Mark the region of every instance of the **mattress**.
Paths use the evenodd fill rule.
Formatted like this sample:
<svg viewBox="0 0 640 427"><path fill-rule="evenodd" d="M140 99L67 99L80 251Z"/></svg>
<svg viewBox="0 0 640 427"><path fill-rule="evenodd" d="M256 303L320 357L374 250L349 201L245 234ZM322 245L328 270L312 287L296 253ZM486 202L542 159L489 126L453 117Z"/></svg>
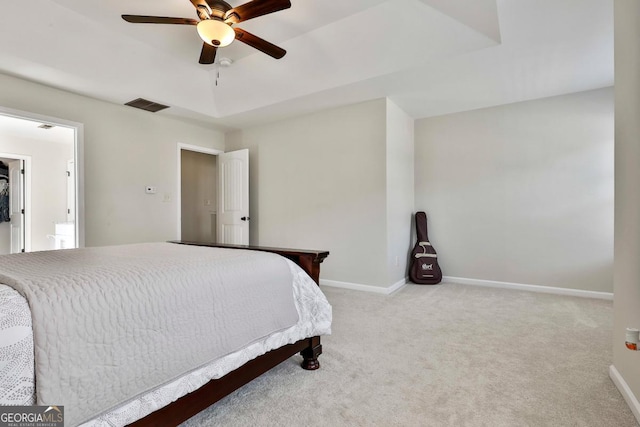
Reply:
<svg viewBox="0 0 640 427"><path fill-rule="evenodd" d="M91 426L124 425L139 419L202 386L212 379L219 378L250 360L269 351L311 336L330 334L331 324L331 308L324 296L310 277L295 264L287 260L293 279L292 291L299 320L294 326L274 333L257 341L242 349L226 355L165 384L147 393L134 397L117 407L99 415L83 425ZM0 285L0 405L14 405L33 404L35 400L35 383L33 345L33 334L31 326L31 314L26 300L15 290L5 285Z"/></svg>

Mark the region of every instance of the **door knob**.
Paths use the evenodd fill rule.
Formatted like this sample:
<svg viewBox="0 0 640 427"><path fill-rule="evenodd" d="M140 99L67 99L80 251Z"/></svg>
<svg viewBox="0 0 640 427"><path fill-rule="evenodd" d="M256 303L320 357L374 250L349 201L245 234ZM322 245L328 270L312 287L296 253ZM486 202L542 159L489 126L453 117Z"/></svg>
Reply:
<svg viewBox="0 0 640 427"><path fill-rule="evenodd" d="M244 216L246 217L241 217L241 220L244 221L249 221L250 219L250 217L248 217Z"/></svg>

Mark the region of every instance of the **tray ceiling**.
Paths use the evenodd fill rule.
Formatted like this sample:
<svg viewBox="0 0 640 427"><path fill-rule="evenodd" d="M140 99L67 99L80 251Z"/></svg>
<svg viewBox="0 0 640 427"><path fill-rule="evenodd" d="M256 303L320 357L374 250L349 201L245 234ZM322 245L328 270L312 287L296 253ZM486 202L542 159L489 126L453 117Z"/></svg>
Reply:
<svg viewBox="0 0 640 427"><path fill-rule="evenodd" d="M141 97L173 107L158 114L181 115L229 127L240 127L323 108L388 96L412 116L418 118L613 85L613 0L348 0L292 0L292 8L242 23L241 27L288 50L288 54L279 61L237 42L218 51L218 56L233 59L231 67L197 64L202 44L193 26L129 24L120 19L121 13L196 18L195 10L188 0L116 0L93 2L82 0L31 0L26 7L25 2L5 1L0 4L0 71L63 89L120 104ZM228 1L234 7L245 1Z"/></svg>

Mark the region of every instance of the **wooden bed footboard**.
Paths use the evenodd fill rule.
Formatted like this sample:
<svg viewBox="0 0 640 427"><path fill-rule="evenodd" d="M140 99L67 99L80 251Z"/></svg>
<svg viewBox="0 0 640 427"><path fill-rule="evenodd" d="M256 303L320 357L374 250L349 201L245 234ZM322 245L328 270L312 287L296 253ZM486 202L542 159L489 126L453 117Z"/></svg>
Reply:
<svg viewBox="0 0 640 427"><path fill-rule="evenodd" d="M291 260L297 264L319 285L320 265L329 254L329 251L311 250L306 250L257 246L247 245L235 245L225 244L205 243L185 241L170 241L170 243L221 248L251 250L275 253L285 257Z"/></svg>
<svg viewBox="0 0 640 427"><path fill-rule="evenodd" d="M294 355L298 353L303 357L302 368L309 370L319 369L318 357L322 352L321 338L316 336L307 338L271 351L248 362L239 368L218 379L212 380L197 390L131 424L136 427L149 426L175 426L185 421ZM326 251L320 251L302 250L253 246L226 245L180 241L173 241L172 243L203 246L263 251L277 253L290 259L300 266L318 285L319 281L320 264L330 253Z"/></svg>

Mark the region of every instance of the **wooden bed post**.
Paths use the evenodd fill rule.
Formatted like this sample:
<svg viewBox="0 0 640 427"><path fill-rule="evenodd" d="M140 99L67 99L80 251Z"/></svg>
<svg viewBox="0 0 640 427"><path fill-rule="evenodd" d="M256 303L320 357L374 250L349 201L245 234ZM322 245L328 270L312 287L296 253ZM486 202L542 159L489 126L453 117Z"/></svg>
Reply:
<svg viewBox="0 0 640 427"><path fill-rule="evenodd" d="M303 361L301 365L303 369L308 370L315 370L320 368L320 364L318 360L318 356L322 353L322 346L320 343L320 337L315 336L308 339L308 347L302 350L299 354L303 357Z"/></svg>

